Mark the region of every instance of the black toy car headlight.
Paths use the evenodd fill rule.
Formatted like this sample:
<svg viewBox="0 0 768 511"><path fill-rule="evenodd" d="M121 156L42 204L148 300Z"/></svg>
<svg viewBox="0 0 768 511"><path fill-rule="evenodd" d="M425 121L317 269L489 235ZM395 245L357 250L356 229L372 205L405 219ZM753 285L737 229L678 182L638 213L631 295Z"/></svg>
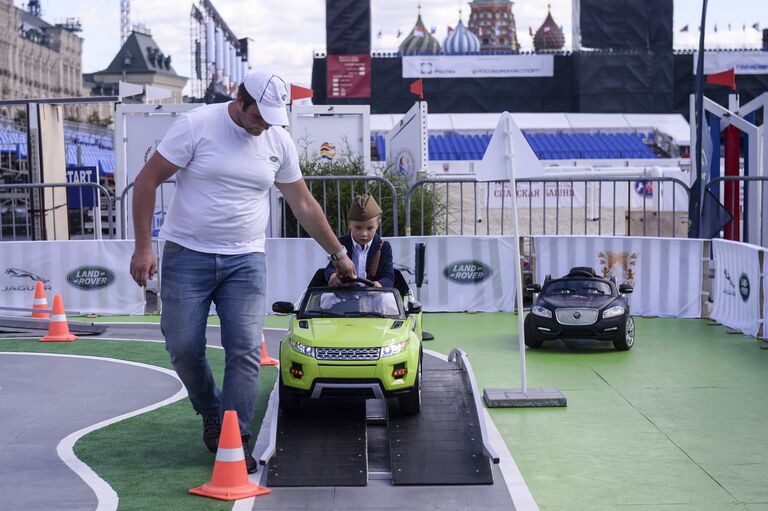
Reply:
<svg viewBox="0 0 768 511"><path fill-rule="evenodd" d="M542 317L548 318L552 318L552 312L549 310L543 307L538 305L535 305L531 308L531 312L535 315Z"/></svg>
<svg viewBox="0 0 768 511"><path fill-rule="evenodd" d="M290 340L290 344L294 351L295 351L306 356L313 357L314 355L314 349L311 347L303 344L295 340Z"/></svg>
<svg viewBox="0 0 768 511"><path fill-rule="evenodd" d="M605 319L623 315L625 313L625 309L622 305L618 305L609 308L604 311L602 315L603 319Z"/></svg>

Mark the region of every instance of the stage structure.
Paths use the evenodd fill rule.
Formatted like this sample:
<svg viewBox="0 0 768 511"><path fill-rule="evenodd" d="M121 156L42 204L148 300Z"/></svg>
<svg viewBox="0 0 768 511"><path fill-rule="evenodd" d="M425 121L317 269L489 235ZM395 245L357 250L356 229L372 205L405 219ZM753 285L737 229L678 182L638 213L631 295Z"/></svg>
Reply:
<svg viewBox="0 0 768 511"><path fill-rule="evenodd" d="M237 88L248 72L248 38L238 38L225 22L210 0L199 0L192 5L190 17L191 77L191 96L207 103L226 101L235 97Z"/></svg>
<svg viewBox="0 0 768 511"><path fill-rule="evenodd" d="M705 115L709 112L709 124L713 150L707 182L720 177L720 133L723 133L725 152L725 176L763 177L768 176L768 132L765 119L768 112L768 93L764 93L741 106L738 94L730 94L728 98L728 109L705 96L703 103ZM737 182L726 182L710 191L723 203L734 219L724 227L725 238L737 241L768 246L768 222L765 203L768 198L768 184L752 181L741 185ZM697 135L695 125L691 122L691 147L695 147ZM692 119L695 106L694 95L690 95L690 106ZM760 127L757 122L758 114L761 109L763 122ZM743 157L743 173L740 168L739 161ZM742 153L742 134L744 140Z"/></svg>

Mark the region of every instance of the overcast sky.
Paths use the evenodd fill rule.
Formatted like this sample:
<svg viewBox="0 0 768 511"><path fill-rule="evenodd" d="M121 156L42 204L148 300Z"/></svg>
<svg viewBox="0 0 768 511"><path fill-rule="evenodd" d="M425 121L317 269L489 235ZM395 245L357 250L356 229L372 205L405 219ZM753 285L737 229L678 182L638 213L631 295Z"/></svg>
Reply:
<svg viewBox="0 0 768 511"><path fill-rule="evenodd" d="M210 0L237 36L250 38L250 64L252 68L263 66L274 70L293 83L310 85L313 50L325 50L325 0ZM95 72L107 67L120 47L120 0L41 0L43 18L50 23L60 22L69 17L79 17L83 27L83 72ZM374 50L394 50L412 28L417 16L417 5L421 3L423 19L428 28L436 27L436 36L442 43L448 26L456 26L461 8L466 25L470 2L449 0L372 0L372 46ZM171 55L176 72L185 76L191 76L190 55L190 11L193 0L132 0L131 5L131 22L147 25L162 51ZM762 45L761 33L751 27L756 22L761 28L768 28L768 0L709 0L706 37L708 47L723 48L743 47L758 48ZM566 35L566 47L570 48L571 0L516 0L513 8L518 30L518 40L524 50L532 48L529 26L535 32L546 16L548 2L552 5L552 13L556 22L562 25ZM674 0L674 48L693 48L697 46L702 0ZM26 2L14 0L15 4L20 7ZM688 32L679 32L686 25L690 26ZM400 39L395 36L399 30L403 33Z"/></svg>

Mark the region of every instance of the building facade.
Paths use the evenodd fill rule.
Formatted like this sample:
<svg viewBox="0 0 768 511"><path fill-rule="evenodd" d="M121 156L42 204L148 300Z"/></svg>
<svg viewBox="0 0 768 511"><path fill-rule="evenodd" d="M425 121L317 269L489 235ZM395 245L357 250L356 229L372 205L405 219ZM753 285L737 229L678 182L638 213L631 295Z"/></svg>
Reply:
<svg viewBox="0 0 768 511"><path fill-rule="evenodd" d="M468 29L479 37L481 44L481 51L519 51L520 47L517 37L515 20L512 11L513 2L509 0L475 0L470 3L471 12L468 24Z"/></svg>
<svg viewBox="0 0 768 511"><path fill-rule="evenodd" d="M0 0L0 98L7 100L13 99L79 97L83 95L81 68L82 38L77 35L80 29L79 22L73 19L61 24L53 25L46 22L40 17L39 2L30 2L26 10L15 7L12 0ZM80 107L74 105L66 108L67 116L74 118L79 116ZM0 115L9 115L9 108L0 109Z"/></svg>

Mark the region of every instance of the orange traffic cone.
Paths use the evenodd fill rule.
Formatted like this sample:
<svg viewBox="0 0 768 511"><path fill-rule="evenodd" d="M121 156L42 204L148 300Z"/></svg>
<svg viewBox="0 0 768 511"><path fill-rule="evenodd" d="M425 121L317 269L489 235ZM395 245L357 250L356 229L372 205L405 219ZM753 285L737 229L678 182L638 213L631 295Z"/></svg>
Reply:
<svg viewBox="0 0 768 511"><path fill-rule="evenodd" d="M232 410L225 411L219 443L211 481L201 486L189 490L189 493L221 500L235 500L269 494L271 490L252 483L249 479L247 471L238 421L237 412Z"/></svg>
<svg viewBox="0 0 768 511"><path fill-rule="evenodd" d="M48 305L44 285L42 281L37 281L35 285L35 290L34 294L32 318L49 319L50 315L48 311Z"/></svg>
<svg viewBox="0 0 768 511"><path fill-rule="evenodd" d="M270 357L267 352L267 347L263 333L262 334L262 339L261 362L261 366L275 366L279 365L279 361L276 359Z"/></svg>
<svg viewBox="0 0 768 511"><path fill-rule="evenodd" d="M69 330L62 299L60 294L54 295L52 313L50 319L48 334L39 340L43 342L69 342L77 340L77 337L71 334Z"/></svg>

